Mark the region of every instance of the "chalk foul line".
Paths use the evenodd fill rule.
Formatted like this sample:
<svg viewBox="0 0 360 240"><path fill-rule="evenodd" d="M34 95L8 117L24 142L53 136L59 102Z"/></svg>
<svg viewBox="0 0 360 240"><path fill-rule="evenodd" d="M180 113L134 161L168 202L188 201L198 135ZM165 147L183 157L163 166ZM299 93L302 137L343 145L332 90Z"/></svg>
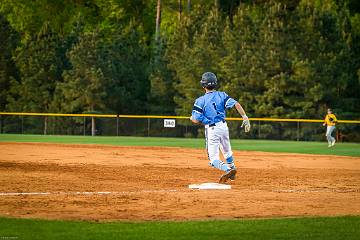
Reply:
<svg viewBox="0 0 360 240"><path fill-rule="evenodd" d="M280 193L310 193L327 192L343 193L360 192L360 189L275 189L271 191L273 192Z"/></svg>
<svg viewBox="0 0 360 240"><path fill-rule="evenodd" d="M170 189L166 190L162 189L163 190L150 190L130 191L120 191L122 192L115 191L110 191L80 192L64 192L60 191L56 192L0 192L0 196L32 196L41 195L39 196L48 195L124 195L128 194L145 193L163 193L176 192L180 192L181 190Z"/></svg>
<svg viewBox="0 0 360 240"><path fill-rule="evenodd" d="M155 189L153 190L148 190L126 191L95 191L91 192L87 191L81 192L82 191L66 192L62 191L50 192L0 192L0 197L5 196L44 196L57 195L72 196L81 195L85 196L98 195L124 195L144 193L163 193L186 192L194 190L182 189L161 189L157 190ZM360 189L272 189L271 192L280 193L318 193L323 192L344 193L359 193Z"/></svg>

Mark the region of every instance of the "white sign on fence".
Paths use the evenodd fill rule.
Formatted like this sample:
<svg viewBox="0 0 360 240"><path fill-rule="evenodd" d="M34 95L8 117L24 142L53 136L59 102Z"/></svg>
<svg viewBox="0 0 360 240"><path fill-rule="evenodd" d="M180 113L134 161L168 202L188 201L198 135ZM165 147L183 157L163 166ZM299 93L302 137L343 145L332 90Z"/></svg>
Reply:
<svg viewBox="0 0 360 240"><path fill-rule="evenodd" d="M175 119L164 119L164 127L170 128L174 128L176 125Z"/></svg>

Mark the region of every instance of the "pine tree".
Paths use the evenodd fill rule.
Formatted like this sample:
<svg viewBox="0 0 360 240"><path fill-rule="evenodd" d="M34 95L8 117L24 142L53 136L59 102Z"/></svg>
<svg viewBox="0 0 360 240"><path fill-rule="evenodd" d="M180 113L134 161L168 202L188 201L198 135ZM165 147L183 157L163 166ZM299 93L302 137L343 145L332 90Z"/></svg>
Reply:
<svg viewBox="0 0 360 240"><path fill-rule="evenodd" d="M149 77L150 81L149 111L154 114L170 115L174 114L174 105L175 107L174 98L175 90L173 86L173 82L174 74L167 66L169 62L165 53L166 49L166 44L163 38L161 43L157 50L158 55L152 64L152 71Z"/></svg>
<svg viewBox="0 0 360 240"><path fill-rule="evenodd" d="M259 9L257 8L241 5L236 13L233 17L232 21L228 20L223 35L224 35L223 42L225 52L224 56L220 61L221 74L225 80L221 85L222 89L232 97L240 102L245 108L247 112L251 115L255 112L256 106L256 99L263 94L264 86L264 82L266 78L263 67L265 62L263 47L264 49L263 42L260 42L259 26L261 25L261 19L256 13Z"/></svg>
<svg viewBox="0 0 360 240"><path fill-rule="evenodd" d="M353 63L351 51L351 36L350 23L345 11L337 7L335 3L330 0L321 2L311 2L303 0L300 4L298 9L298 13L301 18L299 22L300 30L300 38L304 39L301 44L296 45L300 53L300 58L305 59L310 63L311 68L314 73L311 80L318 85L313 88L308 90L309 94L314 99L314 103L318 105L320 110L324 111L326 106L346 108L342 103L342 99L349 90L349 84L354 78L354 70L352 69Z"/></svg>
<svg viewBox="0 0 360 240"><path fill-rule="evenodd" d="M104 58L103 73L107 80L105 86L107 94L106 101L106 107L112 111L117 113L128 114L146 114L148 106L147 102L150 90L149 75L149 49L146 45L144 34L141 27L134 25L136 24L131 22L127 25L124 24L116 30L111 33L112 39L103 45L103 54Z"/></svg>
<svg viewBox="0 0 360 240"><path fill-rule="evenodd" d="M103 59L101 53L101 42L100 35L98 31L83 33L80 37L79 42L72 47L68 54L69 59L72 66L72 69L64 71L63 75L64 79L64 82L58 85L59 89L65 98L62 107L65 111L76 113L80 112L95 113L102 110L104 107L104 98L106 94L104 86L106 81L101 67ZM96 131L95 120L92 116L92 135L94 136Z"/></svg>
<svg viewBox="0 0 360 240"><path fill-rule="evenodd" d="M46 22L38 33L38 34L31 39L27 41L19 48L17 50L15 57L15 62L20 74L21 81L12 81L11 89L12 95L8 97L9 100L8 109L12 111L37 112L49 112L50 110L57 82L61 81L62 63L59 52L61 42L59 38L52 30ZM47 119L45 116L44 121L44 134L47 134Z"/></svg>
<svg viewBox="0 0 360 240"><path fill-rule="evenodd" d="M0 14L0 74L0 87L1 85L0 94L0 111L4 111L6 106L8 102L9 93L11 84L11 81L16 81L18 78L18 72L16 68L15 64L12 58L12 54L19 42L19 36L17 32L10 26L9 22L5 19L3 15Z"/></svg>
<svg viewBox="0 0 360 240"><path fill-rule="evenodd" d="M177 92L174 98L175 103L177 104L176 113L188 115L191 111L192 106L195 99L200 96L203 92L199 84L202 73L209 71L217 73L219 69L218 64L221 54L221 43L223 24L222 19L215 8L205 14L201 13L203 10L197 7L192 10L191 16L185 20L179 27L169 47L171 48L167 53L169 61L169 68L175 72L174 88Z"/></svg>

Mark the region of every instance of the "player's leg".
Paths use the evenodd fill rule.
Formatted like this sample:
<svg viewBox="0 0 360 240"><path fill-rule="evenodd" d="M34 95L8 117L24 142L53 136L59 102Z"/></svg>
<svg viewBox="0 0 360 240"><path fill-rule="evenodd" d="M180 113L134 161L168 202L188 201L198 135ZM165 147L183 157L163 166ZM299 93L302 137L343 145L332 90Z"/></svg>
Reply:
<svg viewBox="0 0 360 240"><path fill-rule="evenodd" d="M331 146L334 146L336 141L336 140L333 136L332 138L332 133L333 133L336 127L335 126L331 126L330 134L331 140Z"/></svg>
<svg viewBox="0 0 360 240"><path fill-rule="evenodd" d="M224 123L223 127L220 129L222 130L220 140L220 148L226 162L227 163L229 168L231 169L235 169L236 170L236 167L234 162L232 149L231 147L229 135L229 131L226 123ZM230 178L231 180L235 180L235 178L236 172Z"/></svg>
<svg viewBox="0 0 360 240"><path fill-rule="evenodd" d="M231 148L230 142L228 136L227 138L225 137L220 139L220 149L223 155L224 159L226 159L226 163L228 164L229 168L236 168L235 165L233 157L233 154Z"/></svg>
<svg viewBox="0 0 360 240"><path fill-rule="evenodd" d="M331 147L332 142L331 131L331 126L327 126L326 135L325 135L327 139L328 143L328 147Z"/></svg>
<svg viewBox="0 0 360 240"><path fill-rule="evenodd" d="M228 166L224 162L220 160L219 155L219 151L220 139L214 127L210 127L212 128L205 128L205 133L207 150L209 161L209 165L213 167L221 170L225 172L229 170Z"/></svg>

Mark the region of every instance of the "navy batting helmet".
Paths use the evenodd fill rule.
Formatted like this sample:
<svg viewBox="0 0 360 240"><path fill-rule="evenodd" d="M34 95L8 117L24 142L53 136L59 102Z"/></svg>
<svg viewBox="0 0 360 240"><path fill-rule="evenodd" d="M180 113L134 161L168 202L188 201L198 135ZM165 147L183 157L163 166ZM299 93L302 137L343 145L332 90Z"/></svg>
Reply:
<svg viewBox="0 0 360 240"><path fill-rule="evenodd" d="M215 74L211 72L205 72L202 76L202 78L200 82L202 87L206 88L213 89L217 86L217 78Z"/></svg>

